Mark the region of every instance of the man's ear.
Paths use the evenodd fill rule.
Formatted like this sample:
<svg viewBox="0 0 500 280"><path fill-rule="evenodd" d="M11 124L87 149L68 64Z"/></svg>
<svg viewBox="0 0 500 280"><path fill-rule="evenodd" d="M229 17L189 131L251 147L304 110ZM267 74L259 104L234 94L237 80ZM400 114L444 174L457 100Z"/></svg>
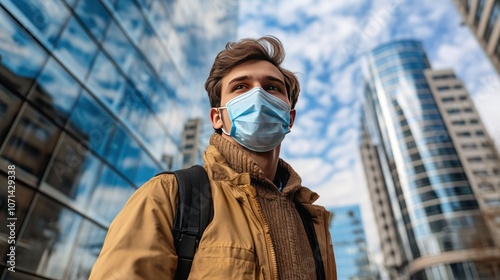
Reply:
<svg viewBox="0 0 500 280"><path fill-rule="evenodd" d="M290 128L292 128L292 126L293 126L296 115L296 110L294 109L293 108L290 112Z"/></svg>
<svg viewBox="0 0 500 280"><path fill-rule="evenodd" d="M221 117L221 115L218 108L211 108L210 113L210 118L214 129L220 129L223 127L223 123Z"/></svg>

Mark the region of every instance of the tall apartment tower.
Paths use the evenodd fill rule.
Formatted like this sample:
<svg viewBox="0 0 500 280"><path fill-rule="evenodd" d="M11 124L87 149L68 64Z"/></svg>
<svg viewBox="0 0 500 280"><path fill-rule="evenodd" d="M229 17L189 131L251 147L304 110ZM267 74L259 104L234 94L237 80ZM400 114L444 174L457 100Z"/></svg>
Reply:
<svg viewBox="0 0 500 280"><path fill-rule="evenodd" d="M201 132L201 118L196 118L194 119L189 119L184 126L182 138L183 167L185 168L197 164L201 163L201 157L199 141Z"/></svg>
<svg viewBox="0 0 500 280"><path fill-rule="evenodd" d="M437 106L447 127L464 169L478 201L481 210L489 227L497 247L500 247L500 162L499 155L481 120L479 115L462 82L455 77L453 70L433 70L429 69L424 71L427 80Z"/></svg>
<svg viewBox="0 0 500 280"><path fill-rule="evenodd" d="M500 22L499 18L500 14L500 0L454 0L455 3L464 21L469 27L492 62L498 73L500 73Z"/></svg>
<svg viewBox="0 0 500 280"><path fill-rule="evenodd" d="M391 279L499 279L500 249L495 244L491 225L496 218L490 219L485 213L493 212L496 206L493 199L497 192L494 163L497 157L488 157L489 151L495 155L493 148L478 151L477 156L463 150L462 143L456 139L465 130L474 131L473 141L460 140L469 145L481 136L486 143L488 136L475 113L476 123L459 129L447 113L449 108L444 106L441 99L455 94L467 96L461 83L454 78L439 78L443 72L432 71L423 47L418 41L407 40L381 45L364 56L363 70L365 79L365 101L360 148L381 242L384 262ZM479 192L479 177L491 178L492 190ZM480 157L484 165L476 166L477 159L465 162L469 158ZM468 99L468 106L460 109L476 112Z"/></svg>

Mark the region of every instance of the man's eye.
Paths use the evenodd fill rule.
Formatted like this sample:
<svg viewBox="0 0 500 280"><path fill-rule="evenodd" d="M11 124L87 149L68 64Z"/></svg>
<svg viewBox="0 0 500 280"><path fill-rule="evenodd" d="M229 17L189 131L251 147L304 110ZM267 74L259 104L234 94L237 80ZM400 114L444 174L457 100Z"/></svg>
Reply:
<svg viewBox="0 0 500 280"><path fill-rule="evenodd" d="M270 85L269 87L268 85L268 90L275 91L280 91L280 88L279 87L274 85Z"/></svg>
<svg viewBox="0 0 500 280"><path fill-rule="evenodd" d="M243 85L236 85L234 88L234 90L238 90L243 88Z"/></svg>

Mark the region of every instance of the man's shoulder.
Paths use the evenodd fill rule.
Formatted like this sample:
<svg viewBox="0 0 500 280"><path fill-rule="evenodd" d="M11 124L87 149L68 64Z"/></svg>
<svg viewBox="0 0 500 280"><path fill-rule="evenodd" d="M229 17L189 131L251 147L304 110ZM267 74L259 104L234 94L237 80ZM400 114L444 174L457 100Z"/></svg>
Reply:
<svg viewBox="0 0 500 280"><path fill-rule="evenodd" d="M177 181L173 173L164 172L164 173L159 174L152 177L135 191L134 196L155 197L159 198L163 200L167 198L167 197L171 197L176 195L178 190L178 186Z"/></svg>

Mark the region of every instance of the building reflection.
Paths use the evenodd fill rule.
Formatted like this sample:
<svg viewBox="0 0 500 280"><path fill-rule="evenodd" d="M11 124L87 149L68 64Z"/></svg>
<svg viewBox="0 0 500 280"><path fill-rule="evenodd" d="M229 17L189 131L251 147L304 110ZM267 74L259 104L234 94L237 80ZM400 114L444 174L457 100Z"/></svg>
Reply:
<svg viewBox="0 0 500 280"><path fill-rule="evenodd" d="M7 186L7 165L16 165L16 274L8 272L6 260L8 228L0 227L1 279L87 279L91 268L100 251L108 226L133 192L157 172L182 167L184 146L182 132L185 121L198 118L192 107L209 107L202 85L212 62L206 57L214 57L227 41L235 40L236 16L230 8L237 5L236 1L219 0L208 3L197 1L69 0L10 0L0 2L0 184ZM0 192L0 219L7 220L7 192ZM217 26L216 32L199 32L202 26Z"/></svg>

